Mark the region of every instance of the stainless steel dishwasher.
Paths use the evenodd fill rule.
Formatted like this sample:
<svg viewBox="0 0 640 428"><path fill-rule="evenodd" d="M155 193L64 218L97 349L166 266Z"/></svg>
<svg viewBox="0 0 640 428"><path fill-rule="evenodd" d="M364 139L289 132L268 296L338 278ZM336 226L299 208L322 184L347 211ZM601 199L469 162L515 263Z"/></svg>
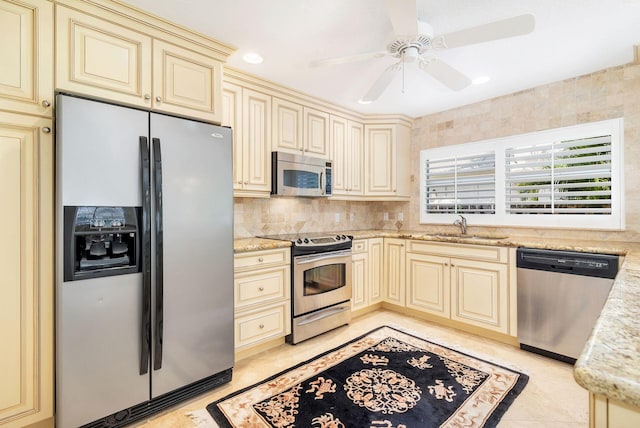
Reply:
<svg viewBox="0 0 640 428"><path fill-rule="evenodd" d="M617 255L598 254L525 248L518 248L517 253L517 273L518 335L520 348L573 364L583 349L607 298L618 270L619 259Z"/></svg>

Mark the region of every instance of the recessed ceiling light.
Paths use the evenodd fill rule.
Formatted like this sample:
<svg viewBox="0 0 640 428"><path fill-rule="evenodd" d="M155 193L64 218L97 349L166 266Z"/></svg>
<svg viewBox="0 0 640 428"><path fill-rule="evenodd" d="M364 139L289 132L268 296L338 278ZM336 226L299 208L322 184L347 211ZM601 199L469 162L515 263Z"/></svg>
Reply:
<svg viewBox="0 0 640 428"><path fill-rule="evenodd" d="M370 101L366 101L361 99L357 101L360 104L367 105L365 104L370 104L374 101L368 100Z"/></svg>
<svg viewBox="0 0 640 428"><path fill-rule="evenodd" d="M490 79L490 77L488 76L481 76L474 78L472 81L473 84L476 85L487 83Z"/></svg>
<svg viewBox="0 0 640 428"><path fill-rule="evenodd" d="M256 53L252 52L247 53L243 55L243 60L247 63L254 64L258 64L262 63L264 59L263 58L262 56Z"/></svg>

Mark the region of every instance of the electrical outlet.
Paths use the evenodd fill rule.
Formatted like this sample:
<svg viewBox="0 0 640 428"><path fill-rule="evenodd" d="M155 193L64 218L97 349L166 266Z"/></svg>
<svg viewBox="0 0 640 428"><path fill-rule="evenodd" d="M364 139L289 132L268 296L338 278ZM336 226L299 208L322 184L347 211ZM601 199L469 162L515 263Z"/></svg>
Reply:
<svg viewBox="0 0 640 428"><path fill-rule="evenodd" d="M390 220L389 219L389 214L388 212L384 212L383 216L383 220L386 221Z"/></svg>
<svg viewBox="0 0 640 428"><path fill-rule="evenodd" d="M403 221L404 220L403 215L402 211L401 213L400 211L397 216L397 220L399 221Z"/></svg>
<svg viewBox="0 0 640 428"><path fill-rule="evenodd" d="M340 222L340 213L336 213L335 216L335 221L336 223Z"/></svg>
<svg viewBox="0 0 640 428"><path fill-rule="evenodd" d="M355 220L355 213L350 213L349 218L351 223L352 222Z"/></svg>

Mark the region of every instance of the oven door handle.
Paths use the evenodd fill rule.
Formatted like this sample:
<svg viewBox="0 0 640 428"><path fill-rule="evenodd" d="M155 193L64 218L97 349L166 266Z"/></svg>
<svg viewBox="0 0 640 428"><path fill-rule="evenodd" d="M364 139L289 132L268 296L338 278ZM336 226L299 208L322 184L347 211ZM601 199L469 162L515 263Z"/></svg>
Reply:
<svg viewBox="0 0 640 428"><path fill-rule="evenodd" d="M300 265L312 263L319 261L333 258L346 257L351 257L351 250L342 250L344 251L339 251L328 253L318 255L318 254L311 255L305 256L297 256L294 260L296 265Z"/></svg>

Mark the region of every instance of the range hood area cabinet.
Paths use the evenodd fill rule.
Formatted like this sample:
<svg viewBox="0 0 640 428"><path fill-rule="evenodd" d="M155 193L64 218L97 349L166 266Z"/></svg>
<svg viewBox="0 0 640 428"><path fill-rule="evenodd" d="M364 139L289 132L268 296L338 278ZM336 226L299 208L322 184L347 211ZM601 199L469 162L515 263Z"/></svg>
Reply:
<svg viewBox="0 0 640 428"><path fill-rule="evenodd" d="M171 26L168 22L143 15L137 10L115 3L107 3L113 10L79 1L68 1L62 0L55 3L56 27L56 88L63 91L89 96L146 109L218 123L222 121L222 64L232 52L232 48L195 34Z"/></svg>

